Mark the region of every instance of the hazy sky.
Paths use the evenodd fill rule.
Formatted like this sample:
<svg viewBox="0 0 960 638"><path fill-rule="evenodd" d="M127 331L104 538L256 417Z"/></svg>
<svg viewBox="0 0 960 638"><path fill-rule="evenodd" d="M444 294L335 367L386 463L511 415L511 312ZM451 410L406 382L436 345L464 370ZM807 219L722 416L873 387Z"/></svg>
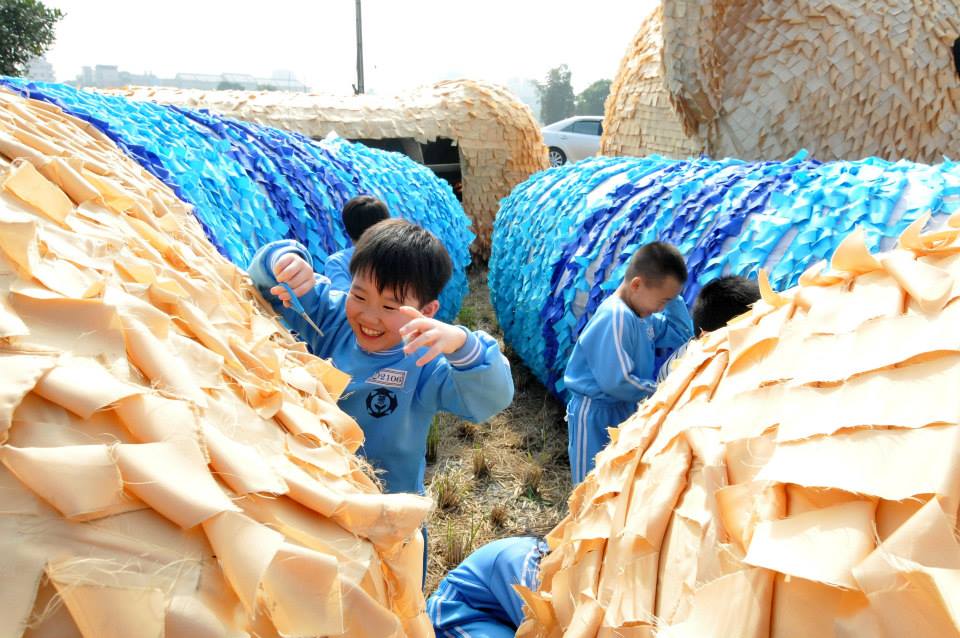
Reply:
<svg viewBox="0 0 960 638"><path fill-rule="evenodd" d="M44 0L47 5L60 8L67 14L57 28L57 41L47 55L59 81L72 80L85 65L114 64L126 71L170 77L179 72L212 73L233 72L265 77L284 69L318 91L349 93L355 80L355 0ZM613 78L624 52L654 0L363 0L365 80L368 91L390 93L443 79L465 77L504 83L512 78L542 78L548 69L566 62L572 72L576 92L598 78Z"/></svg>

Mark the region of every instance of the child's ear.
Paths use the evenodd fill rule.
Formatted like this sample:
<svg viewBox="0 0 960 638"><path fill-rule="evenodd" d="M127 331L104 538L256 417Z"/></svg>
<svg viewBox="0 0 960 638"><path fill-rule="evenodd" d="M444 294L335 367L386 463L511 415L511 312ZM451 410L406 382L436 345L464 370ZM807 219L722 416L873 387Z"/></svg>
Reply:
<svg viewBox="0 0 960 638"><path fill-rule="evenodd" d="M630 280L629 285L632 290L637 290L641 288L641 287L645 287L645 281L641 275L637 275Z"/></svg>
<svg viewBox="0 0 960 638"><path fill-rule="evenodd" d="M424 316L429 318L433 318L439 309L439 300L433 300L421 308L420 311Z"/></svg>

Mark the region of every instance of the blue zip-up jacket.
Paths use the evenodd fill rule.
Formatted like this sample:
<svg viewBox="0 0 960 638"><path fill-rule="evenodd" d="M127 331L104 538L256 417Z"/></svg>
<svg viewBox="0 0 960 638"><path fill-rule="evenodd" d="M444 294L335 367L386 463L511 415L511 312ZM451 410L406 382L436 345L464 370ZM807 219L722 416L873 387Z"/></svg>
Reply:
<svg viewBox="0 0 960 638"><path fill-rule="evenodd" d="M403 343L387 351L368 352L360 348L345 313L346 294L332 289L326 277L318 277L314 289L299 299L304 308L325 335L321 337L297 314L268 291L277 284L272 266L283 253L294 252L311 264L311 257L303 246L293 240L281 240L262 247L255 255L249 268L249 274L262 295L307 344L311 352L320 357L332 359L334 365L353 377L337 405L358 422L366 437L360 452L378 469L382 471L386 492L424 492L426 438L432 418L439 411L446 411L474 421L484 421L509 405L513 397L514 388L509 364L492 337L481 331L471 332L461 327L468 335L464 346L452 354L439 356L422 367L414 363L428 349L422 348L408 356L402 352Z"/></svg>
<svg viewBox="0 0 960 638"><path fill-rule="evenodd" d="M338 251L332 254L326 259L324 267L324 274L331 282L332 290L349 291L352 284L352 276L349 269L349 264L356 247L351 247Z"/></svg>
<svg viewBox="0 0 960 638"><path fill-rule="evenodd" d="M614 403L636 403L653 393L656 388L655 349L675 349L684 344L693 334L692 321L682 297L676 297L667 304L663 312L641 318L629 308L619 295L613 294L601 304L578 338L565 371L564 382L568 390L598 401Z"/></svg>

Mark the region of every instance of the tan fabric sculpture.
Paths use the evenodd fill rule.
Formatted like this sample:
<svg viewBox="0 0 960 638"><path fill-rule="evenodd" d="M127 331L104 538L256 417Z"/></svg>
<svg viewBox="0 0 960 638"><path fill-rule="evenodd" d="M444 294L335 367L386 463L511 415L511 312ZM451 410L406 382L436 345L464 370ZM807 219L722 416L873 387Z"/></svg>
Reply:
<svg viewBox="0 0 960 638"><path fill-rule="evenodd" d="M462 178L462 200L464 209L474 222L475 241L472 252L485 261L489 256L493 221L501 199L533 173L548 167L546 151L538 125L530 109L505 89L495 85L465 80L443 82L406 94L388 97L365 95L353 97L283 92L215 91L184 90L152 87L124 89L116 92L129 98L206 109L226 116L297 132L313 138L323 138L332 131L347 139L411 138L421 144L441 138L452 139L459 149Z"/></svg>
<svg viewBox="0 0 960 638"><path fill-rule="evenodd" d="M570 497L570 515L547 537L552 551L542 563L540 592L523 591L530 610L518 636L709 638L884 637L938 638L960 635L960 544L956 527L960 490L960 215L953 215L946 230L921 235L924 218L907 228L894 252L870 255L859 231L845 239L826 270L824 262L805 272L798 287L776 295L761 276L762 298L749 313L692 344L656 393L612 435L612 443L598 455L597 467Z"/></svg>
<svg viewBox="0 0 960 638"><path fill-rule="evenodd" d="M797 0L662 0L643 24L623 60L607 101L602 153L610 155L644 155L655 153L679 158L704 152L712 156L759 160L786 159L804 147L820 160L855 159L868 156L936 163L955 154L960 142L960 80L952 46L960 36L960 3L955 0L814 0L801 2Z"/></svg>
<svg viewBox="0 0 960 638"><path fill-rule="evenodd" d="M417 529L429 508L429 500L411 495L382 495L353 455L363 436L354 422L334 405L347 379L328 363L310 355L258 304L244 274L215 252L186 205L94 129L48 105L0 92L0 572L0 637L197 638L249 636L432 636L420 591L422 541Z"/></svg>

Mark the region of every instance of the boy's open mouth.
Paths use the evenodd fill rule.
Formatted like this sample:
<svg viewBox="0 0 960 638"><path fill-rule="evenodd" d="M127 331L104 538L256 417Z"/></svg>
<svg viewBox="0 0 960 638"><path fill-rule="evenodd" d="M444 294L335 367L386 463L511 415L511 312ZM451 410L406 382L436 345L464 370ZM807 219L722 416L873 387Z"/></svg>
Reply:
<svg viewBox="0 0 960 638"><path fill-rule="evenodd" d="M362 325L358 325L362 334L368 337L375 338L379 337L383 335L385 331L379 331L368 328Z"/></svg>

